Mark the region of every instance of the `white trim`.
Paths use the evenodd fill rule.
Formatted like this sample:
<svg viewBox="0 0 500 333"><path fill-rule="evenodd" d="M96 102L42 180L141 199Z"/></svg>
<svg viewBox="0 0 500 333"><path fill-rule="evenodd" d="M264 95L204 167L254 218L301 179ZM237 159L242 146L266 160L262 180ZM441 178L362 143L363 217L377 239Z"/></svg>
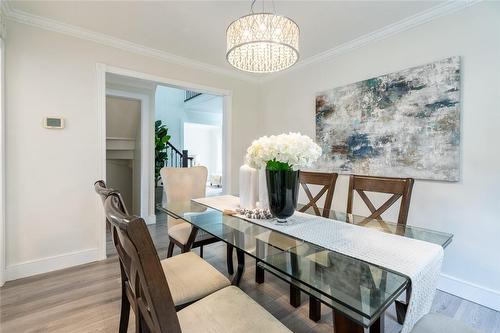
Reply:
<svg viewBox="0 0 500 333"><path fill-rule="evenodd" d="M156 222L156 215L154 214L150 215L145 219L146 224L148 225L155 224Z"/></svg>
<svg viewBox="0 0 500 333"><path fill-rule="evenodd" d="M9 8L8 6L4 8L6 18L15 22L24 24L68 35L100 44L127 51L133 53L157 59L170 63L186 66L200 70L232 77L242 80L253 82L258 82L258 78L235 70L229 69L199 61L180 56L164 51L152 48L139 44L105 34L82 28L45 17L31 14L17 9Z"/></svg>
<svg viewBox="0 0 500 333"><path fill-rule="evenodd" d="M106 180L106 67L104 64L96 63L97 93L97 128L98 144L97 148L98 156L98 161L100 161L97 166L97 173L99 180ZM99 256L99 260L103 260L107 258L106 253L106 233L102 231L106 229L106 219L101 200L98 196L95 196L98 221L96 225L96 233L98 241ZM100 139L104 137L104 141Z"/></svg>
<svg viewBox="0 0 500 333"><path fill-rule="evenodd" d="M222 194L231 194L231 171L232 155L231 151L232 147L232 128L231 124L232 118L232 93L224 96L223 104L222 137L222 158L223 162L222 169Z"/></svg>
<svg viewBox="0 0 500 333"><path fill-rule="evenodd" d="M99 260L99 251L97 248L93 248L59 255L55 256L26 261L12 265L6 267L6 274L9 281L44 273L92 262Z"/></svg>
<svg viewBox="0 0 500 333"><path fill-rule="evenodd" d="M438 289L475 303L479 304L497 311L500 311L500 291L488 288L450 276L446 274L441 274L441 277L438 283Z"/></svg>
<svg viewBox="0 0 500 333"><path fill-rule="evenodd" d="M5 150L5 79L5 45L3 39L0 35L0 114L0 287L6 282L5 264L6 266L6 240L5 199L5 163L6 159Z"/></svg>
<svg viewBox="0 0 500 333"><path fill-rule="evenodd" d="M105 121L106 73L119 75L134 78L150 81L160 84L187 90L196 91L220 96L224 97L223 118L223 193L229 193L231 188L231 141L232 131L231 127L232 99L232 91L168 78L162 77L98 63L96 66L97 77L98 101L97 109L98 119L98 156L100 156L98 166L98 175L99 179L106 179L105 167L106 163L106 138ZM99 220L96 226L99 242L99 259L106 259L106 245L105 220L100 201L96 196ZM154 148L152 144L151 149L151 158L154 164ZM150 216L147 220L148 224L157 221ZM154 206L154 199L150 199L152 203ZM152 188L154 198L154 185ZM151 126L155 125L152 120Z"/></svg>
<svg viewBox="0 0 500 333"><path fill-rule="evenodd" d="M421 12L386 26L330 49L315 55L304 59L288 69L284 71L269 75L261 78L260 82L268 82L284 74L297 70L315 63L327 61L340 55L345 54L353 50L364 46L370 43L381 40L424 24L441 17L469 7L480 2L482 0L474 0L456 1L452 0L439 4Z"/></svg>
<svg viewBox="0 0 500 333"><path fill-rule="evenodd" d="M163 77L119 67L109 65L99 64L105 67L106 74L107 73L113 74L150 81L176 88L181 89L186 89L198 92L205 93L222 96L223 95L228 95L233 94L231 90L217 88L185 81Z"/></svg>

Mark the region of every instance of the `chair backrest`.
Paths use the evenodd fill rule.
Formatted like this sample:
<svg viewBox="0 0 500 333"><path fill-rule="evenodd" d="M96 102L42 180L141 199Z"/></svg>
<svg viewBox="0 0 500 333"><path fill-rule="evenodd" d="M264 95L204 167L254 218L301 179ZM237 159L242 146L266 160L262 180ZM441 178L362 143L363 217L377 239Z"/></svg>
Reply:
<svg viewBox="0 0 500 333"><path fill-rule="evenodd" d="M410 178L400 178L378 177L350 175L347 209L348 214L352 214L354 192L356 191L369 209L372 214L360 223L374 219L381 220L381 215L401 197L401 201L397 223L399 224L406 225L414 179ZM378 208L375 207L366 194L365 192L372 192L393 194L387 201Z"/></svg>
<svg viewBox="0 0 500 333"><path fill-rule="evenodd" d="M202 166L194 166L196 167L180 168L175 168L165 167L160 170L160 172L164 186L164 190L166 195L167 201L188 201L192 199L204 197L206 196L206 187L208 171L206 167Z"/></svg>
<svg viewBox="0 0 500 333"><path fill-rule="evenodd" d="M120 203L121 206L123 210L126 215L129 215L128 211L120 192L117 191L111 188L108 188L103 180L99 180L94 183L94 188L95 190L99 195L101 199L103 204L110 193L114 193L118 196Z"/></svg>
<svg viewBox="0 0 500 333"><path fill-rule="evenodd" d="M328 218L333 200L333 196L338 175L337 173L308 172L300 171L299 175L299 179L300 183L304 190L310 202L303 207L299 211L303 212L307 210L312 207L316 215L321 216ZM312 194L307 184L314 185L323 185L320 191L314 196ZM326 192L326 196L322 214L317 204L317 202Z"/></svg>
<svg viewBox="0 0 500 333"><path fill-rule="evenodd" d="M127 297L136 310L136 316L141 316L139 322L147 327L151 333L182 332L180 327L171 293L155 247L145 223L142 218L125 214L118 191L111 191L104 202L106 217L112 226L113 241L116 248L127 279L126 281Z"/></svg>

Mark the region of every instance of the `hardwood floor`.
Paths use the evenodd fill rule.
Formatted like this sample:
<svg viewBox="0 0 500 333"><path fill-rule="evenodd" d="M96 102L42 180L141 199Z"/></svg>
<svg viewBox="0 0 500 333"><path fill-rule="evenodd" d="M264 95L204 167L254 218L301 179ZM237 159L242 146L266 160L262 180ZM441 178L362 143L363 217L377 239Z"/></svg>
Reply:
<svg viewBox="0 0 500 333"><path fill-rule="evenodd" d="M120 291L119 268L110 239L108 245L110 258L104 261L84 265L59 271L9 282L0 289L0 333L41 332L81 333L86 332L118 332L120 304ZM308 319L308 298L303 296L302 305L298 308L291 307L288 302L288 286L270 274L266 274L266 282L260 285L254 283L254 261L247 257L246 270L239 287L243 290L280 320L294 332L332 332L332 313L326 306L322 307L323 313L322 318L317 324ZM485 333L500 333L500 313L445 293L438 291L432 310L457 319ZM226 275L225 254L225 247L221 242L205 247L205 259ZM159 216L157 224L149 227L161 258L165 258L168 242L164 216ZM400 327L396 322L394 307L391 307L386 316L386 333L399 333ZM129 333L134 331L133 318L130 319Z"/></svg>

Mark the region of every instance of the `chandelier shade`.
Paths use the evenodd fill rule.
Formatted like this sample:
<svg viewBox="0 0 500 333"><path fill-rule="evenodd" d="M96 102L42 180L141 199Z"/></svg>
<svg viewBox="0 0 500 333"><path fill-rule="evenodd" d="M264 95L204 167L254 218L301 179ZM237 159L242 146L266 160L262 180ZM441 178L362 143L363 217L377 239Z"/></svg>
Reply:
<svg viewBox="0 0 500 333"><path fill-rule="evenodd" d="M281 71L291 66L296 63L299 57L299 36L300 32L297 24L289 18L269 13L253 13L242 17L232 22L228 27L226 32L227 44L226 58L231 65L241 70L256 73L267 73Z"/></svg>

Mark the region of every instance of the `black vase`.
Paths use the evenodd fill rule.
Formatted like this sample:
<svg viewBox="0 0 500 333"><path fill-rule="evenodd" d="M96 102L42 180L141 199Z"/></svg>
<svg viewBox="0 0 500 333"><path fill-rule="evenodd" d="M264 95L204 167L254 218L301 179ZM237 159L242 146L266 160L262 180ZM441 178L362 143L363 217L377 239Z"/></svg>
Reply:
<svg viewBox="0 0 500 333"><path fill-rule="evenodd" d="M292 216L296 210L299 190L299 171L281 170L275 171L266 169L266 178L269 202L269 207L272 214L277 218L278 222L284 223L288 217Z"/></svg>

